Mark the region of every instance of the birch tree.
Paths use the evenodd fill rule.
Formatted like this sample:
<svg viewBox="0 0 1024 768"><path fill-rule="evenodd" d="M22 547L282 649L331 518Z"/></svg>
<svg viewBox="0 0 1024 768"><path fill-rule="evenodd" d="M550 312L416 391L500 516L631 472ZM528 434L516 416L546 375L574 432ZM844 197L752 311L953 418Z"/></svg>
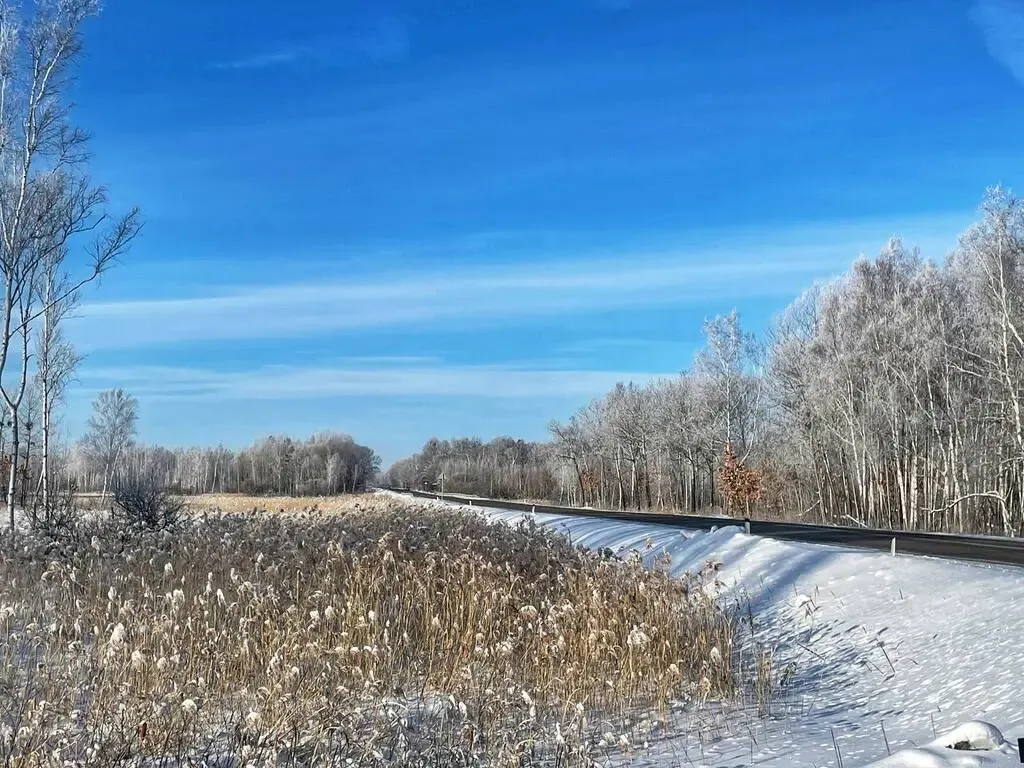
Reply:
<svg viewBox="0 0 1024 768"><path fill-rule="evenodd" d="M50 497L52 484L50 460L55 411L62 401L67 387L81 359L63 333L61 324L75 306L77 295L68 291L68 278L59 272L61 260L51 257L46 261L42 274L41 293L43 308L36 349L37 363L36 379L41 409L41 431L39 493L44 516L48 516L51 508Z"/></svg>
<svg viewBox="0 0 1024 768"><path fill-rule="evenodd" d="M731 444L743 458L752 446L758 417L761 381L754 375L759 356L759 348L753 335L742 330L738 312L734 310L727 315L715 317L704 324L706 347L697 354L695 371L706 378L706 383L709 387L707 405L711 409L709 415L718 427L718 450L724 450L725 445Z"/></svg>
<svg viewBox="0 0 1024 768"><path fill-rule="evenodd" d="M976 338L964 348L964 372L984 380L992 413L999 413L1000 423L1008 427L1002 433L1006 438L999 460L998 482L993 487L974 491L997 502L1003 527L1009 533L1016 527L1011 508L1019 509L1024 501L1024 203L1003 189L990 190L983 204L981 221L964 234L950 264L963 281L969 298L977 309L975 316Z"/></svg>
<svg viewBox="0 0 1024 768"><path fill-rule="evenodd" d="M99 393L93 404L93 413L88 422L88 431L84 439L85 446L94 463L102 469L102 485L101 496L105 499L112 478L120 462L124 458L136 435L137 423L137 401L120 388Z"/></svg>
<svg viewBox="0 0 1024 768"><path fill-rule="evenodd" d="M52 304L62 301L106 271L125 250L139 229L138 212L111 219L106 211L107 197L103 188L92 183L88 173L88 135L72 123L69 90L74 65L82 50L81 25L98 11L97 0L40 0L24 4L0 0L0 283L0 394L11 415L11 457L19 456L19 413L29 378L32 328ZM61 292L40 297L40 273L48 268L69 276ZM9 526L14 527L17 460L11 462L7 486Z"/></svg>

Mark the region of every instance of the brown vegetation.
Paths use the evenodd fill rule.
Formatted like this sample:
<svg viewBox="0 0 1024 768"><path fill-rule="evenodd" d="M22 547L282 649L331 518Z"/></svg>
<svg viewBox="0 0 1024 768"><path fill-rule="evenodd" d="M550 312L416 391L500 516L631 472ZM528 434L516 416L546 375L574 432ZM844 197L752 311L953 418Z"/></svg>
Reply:
<svg viewBox="0 0 1024 768"><path fill-rule="evenodd" d="M138 535L126 548L123 533L97 521L71 552L50 561L31 547L0 555L0 577L7 586L0 614L6 628L1 642L0 721L9 736L0 740L0 759L16 759L20 765L58 765L69 759L97 765L129 764L144 758L198 759L215 753L257 766L279 758L296 765L527 764L550 760L583 765L600 750L622 748L640 738L655 738L669 702L729 698L736 690L734 624L694 582L679 582L635 562L604 560L573 548L561 537L524 525L514 529L454 510L421 507L380 495L331 500L272 501L279 514L251 511L254 499L214 497L174 535L165 531ZM627 725L626 714L652 713Z"/></svg>
<svg viewBox="0 0 1024 768"><path fill-rule="evenodd" d="M763 473L758 470L745 466L736 455L731 443L726 443L723 462L718 474L719 485L728 511L741 514L749 514L751 505L760 500L764 494L765 488Z"/></svg>

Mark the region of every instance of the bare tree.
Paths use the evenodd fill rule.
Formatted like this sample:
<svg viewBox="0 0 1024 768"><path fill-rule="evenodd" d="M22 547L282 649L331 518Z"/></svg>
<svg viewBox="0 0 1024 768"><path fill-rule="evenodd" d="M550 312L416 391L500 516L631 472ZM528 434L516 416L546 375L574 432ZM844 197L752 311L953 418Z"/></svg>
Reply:
<svg viewBox="0 0 1024 768"><path fill-rule="evenodd" d="M62 321L75 306L77 294L67 292L67 278L58 272L59 264L57 259L48 259L43 270L41 291L44 308L37 341L37 368L36 379L41 408L41 463L39 477L39 494L44 513L48 514L50 507L51 479L51 449L54 414L81 359L72 346L64 337L61 327ZM60 295L65 298L57 300Z"/></svg>
<svg viewBox="0 0 1024 768"><path fill-rule="evenodd" d="M698 375L705 377L708 388L706 404L710 409L709 417L717 426L717 445L713 447L717 453L730 444L744 456L751 450L757 421L760 395L760 379L754 375L754 369L759 359L759 348L752 334L742 331L738 313L734 310L727 315L714 318L705 323L706 348L698 353L695 368Z"/></svg>
<svg viewBox="0 0 1024 768"><path fill-rule="evenodd" d="M93 413L88 423L88 432L84 439L87 452L95 463L101 467L103 480L101 495L105 498L113 475L120 461L124 457L136 434L137 416L137 401L123 390L119 388L100 393L93 404Z"/></svg>
<svg viewBox="0 0 1024 768"><path fill-rule="evenodd" d="M19 413L29 377L30 337L34 323L46 313L48 306L65 300L77 290L101 275L126 249L139 228L137 211L110 221L106 212L106 191L90 182L87 170L87 134L71 123L69 89L73 65L82 50L81 26L86 19L98 12L98 0L38 0L28 5L28 19L23 19L19 3L0 0L0 267L0 293L0 393L11 414L11 456L18 456ZM72 249L88 254L88 266L44 300L39 291L39 274L48 268L55 274L66 274L65 261ZM17 461L12 461L8 480L7 499L10 526L14 525ZM5 379L13 347L20 351L20 365L12 384Z"/></svg>

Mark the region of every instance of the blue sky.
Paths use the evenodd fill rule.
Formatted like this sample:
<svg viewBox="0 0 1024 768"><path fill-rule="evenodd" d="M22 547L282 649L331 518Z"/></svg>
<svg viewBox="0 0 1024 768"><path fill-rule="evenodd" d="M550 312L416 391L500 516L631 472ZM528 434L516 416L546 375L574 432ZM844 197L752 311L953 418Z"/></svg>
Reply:
<svg viewBox="0 0 1024 768"><path fill-rule="evenodd" d="M392 461L416 449L431 435L545 437L545 426L625 377L641 381L686 368L699 342L702 319L738 307L746 325L756 331L814 280L829 277L898 232L936 258L943 257L991 184L1018 186L1024 156L1024 0L791 2L675 0L442 0L309 1L298 10L267 1L111 2L89 29L75 93L78 120L95 134L93 171L119 207L141 206L147 226L128 257L88 294L69 331L87 357L69 399L66 430L79 435L96 391L122 385L140 399L140 437L149 443L242 445L264 434L348 431Z"/></svg>

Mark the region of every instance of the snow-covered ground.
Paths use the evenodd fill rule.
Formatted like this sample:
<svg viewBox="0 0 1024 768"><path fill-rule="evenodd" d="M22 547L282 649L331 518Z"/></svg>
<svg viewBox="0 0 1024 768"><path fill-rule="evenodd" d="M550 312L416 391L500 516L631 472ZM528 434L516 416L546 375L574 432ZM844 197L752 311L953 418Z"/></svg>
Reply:
<svg viewBox="0 0 1024 768"><path fill-rule="evenodd" d="M771 717L721 718L711 744L696 725L669 738L673 764L703 766L842 766L875 766L916 768L1020 765L1015 743L1024 733L1024 570L779 541L745 535L740 528L729 527L707 533L597 519L537 514L535 519L593 550L610 549L622 556L636 549L650 565L667 554L675 576L699 570L709 559L719 563L723 598L749 600L761 638L777 648L776 669L794 663L788 690ZM528 513L474 509L492 517L515 523ZM1013 746L1003 743L977 721L995 725Z"/></svg>

